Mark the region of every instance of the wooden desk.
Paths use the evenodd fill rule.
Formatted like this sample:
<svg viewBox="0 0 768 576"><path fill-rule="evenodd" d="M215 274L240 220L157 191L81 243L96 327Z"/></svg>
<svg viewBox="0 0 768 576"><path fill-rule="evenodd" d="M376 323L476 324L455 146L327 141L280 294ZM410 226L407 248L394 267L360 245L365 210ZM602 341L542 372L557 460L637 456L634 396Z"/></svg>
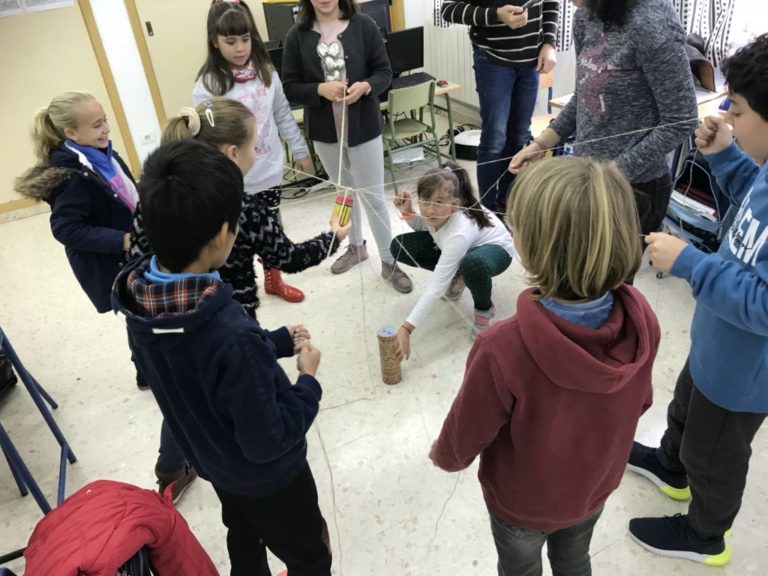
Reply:
<svg viewBox="0 0 768 576"><path fill-rule="evenodd" d="M436 104L435 107L446 112L448 120L449 148L451 157L455 162L456 158L454 135L454 127L452 115L451 94L458 92L463 88L460 83L448 82L447 86L435 86L435 96L445 96L445 108ZM304 118L304 108L297 108L292 111L294 118L299 126L303 126ZM381 111L386 111L389 103L385 101L380 104Z"/></svg>

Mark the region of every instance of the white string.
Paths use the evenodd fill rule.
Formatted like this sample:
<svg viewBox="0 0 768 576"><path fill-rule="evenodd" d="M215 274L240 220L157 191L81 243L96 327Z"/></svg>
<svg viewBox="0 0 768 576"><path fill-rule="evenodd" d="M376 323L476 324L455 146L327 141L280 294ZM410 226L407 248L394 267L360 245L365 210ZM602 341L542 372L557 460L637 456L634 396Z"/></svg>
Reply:
<svg viewBox="0 0 768 576"><path fill-rule="evenodd" d="M343 162L344 143L346 132L346 108L347 110L346 100L347 96L345 88L342 104L341 132L338 136L339 144L339 160L338 173L335 194L341 187L341 181ZM326 259L329 258L337 237L336 228L332 229L332 237L326 257ZM345 205L346 200L351 189L347 187L344 190L343 202L339 208L339 224L340 222L340 218Z"/></svg>

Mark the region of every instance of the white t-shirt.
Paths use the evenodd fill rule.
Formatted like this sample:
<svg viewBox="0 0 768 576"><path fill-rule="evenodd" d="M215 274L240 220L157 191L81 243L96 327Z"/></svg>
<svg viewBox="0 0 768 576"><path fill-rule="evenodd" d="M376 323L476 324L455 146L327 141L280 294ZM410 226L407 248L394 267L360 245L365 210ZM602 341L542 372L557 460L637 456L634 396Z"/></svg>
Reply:
<svg viewBox="0 0 768 576"><path fill-rule="evenodd" d="M432 236L436 245L440 248L441 254L427 287L406 320L415 327L425 319L432 307L445 293L457 271L462 260L471 249L484 245L497 245L506 250L511 258L514 254L514 246L511 234L495 214L484 208L483 209L493 226L481 228L461 210L454 212L443 226L438 230L426 226L420 218L416 217L411 221L415 230L428 230Z"/></svg>
<svg viewBox="0 0 768 576"><path fill-rule="evenodd" d="M223 97L237 100L249 108L254 115L258 131L257 150L257 160L244 179L246 193L254 194L280 185L283 179L283 166L285 162L285 156L280 136L285 139L294 157L298 159L309 156L309 152L302 135L294 118L277 73L273 72L271 85L266 88L259 78L242 83L236 83ZM195 106L214 96L204 87L202 78L198 78L193 91L193 102Z"/></svg>

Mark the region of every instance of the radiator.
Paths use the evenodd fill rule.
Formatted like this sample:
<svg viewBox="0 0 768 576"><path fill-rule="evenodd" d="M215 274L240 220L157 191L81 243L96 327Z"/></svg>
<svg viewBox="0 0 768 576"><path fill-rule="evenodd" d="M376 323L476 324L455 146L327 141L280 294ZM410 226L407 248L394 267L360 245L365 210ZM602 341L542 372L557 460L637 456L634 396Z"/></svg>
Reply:
<svg viewBox="0 0 768 576"><path fill-rule="evenodd" d="M424 23L425 31L425 70L440 80L445 80L461 84L462 90L452 95L453 98L467 104L477 107L479 103L475 89L474 72L472 66L472 47L468 33L468 26L454 25L447 27L436 27L430 19Z"/></svg>

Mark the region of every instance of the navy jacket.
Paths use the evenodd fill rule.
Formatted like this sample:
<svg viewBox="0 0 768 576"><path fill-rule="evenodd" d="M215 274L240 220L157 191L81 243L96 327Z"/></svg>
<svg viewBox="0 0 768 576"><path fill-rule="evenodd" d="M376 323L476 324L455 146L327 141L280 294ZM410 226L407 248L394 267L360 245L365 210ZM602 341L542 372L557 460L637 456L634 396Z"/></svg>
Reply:
<svg viewBox="0 0 768 576"><path fill-rule="evenodd" d="M392 79L392 72L383 39L374 21L368 15L356 14L350 19L347 29L338 35L346 58L346 73L349 86L359 81L368 81L372 88L370 94L364 96L347 108L348 136L348 146L358 146L381 135L382 119L379 95L390 87ZM311 29L302 29L296 25L289 32L284 42L282 77L284 91L289 101L304 106L305 131L310 140L328 143L337 143L336 127L331 102L318 94L318 85L326 81L317 51L320 35Z"/></svg>
<svg viewBox="0 0 768 576"><path fill-rule="evenodd" d="M269 496L286 487L306 465L306 434L318 412L322 389L314 376L301 375L293 386L276 359L293 355L293 342L287 328L267 332L233 299L231 285L218 282L214 293L188 313L160 315L154 318L138 314L128 282L131 272L138 268L140 277L148 262L147 258L133 261L119 275L114 286L113 309L126 315L130 346L136 363L144 375L181 450L200 475L216 487L233 494L257 497ZM184 294L184 285L179 285L180 293Z"/></svg>
<svg viewBox="0 0 768 576"><path fill-rule="evenodd" d="M63 244L72 269L78 281L100 314L111 310L110 294L113 282L125 262L124 235L131 230L132 215L130 210L117 196L109 184L99 174L82 164L75 153L63 145L51 155L50 167L40 169L37 173L37 185L54 181L44 173L50 171L66 175L66 179L46 194L39 193L51 206L50 224L54 237ZM118 155L113 152L124 173L133 180L130 170Z"/></svg>

